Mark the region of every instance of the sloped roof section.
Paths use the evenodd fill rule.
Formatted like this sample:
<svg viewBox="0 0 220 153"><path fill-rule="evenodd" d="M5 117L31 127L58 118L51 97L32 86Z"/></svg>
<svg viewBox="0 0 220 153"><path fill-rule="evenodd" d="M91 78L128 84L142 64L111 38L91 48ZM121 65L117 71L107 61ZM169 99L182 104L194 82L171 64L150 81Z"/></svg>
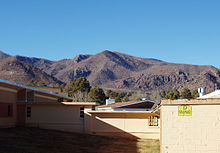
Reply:
<svg viewBox="0 0 220 153"><path fill-rule="evenodd" d="M73 98L62 95L47 91L35 88L34 88L20 84L13 82L1 79L0 80L0 84L2 84L8 87L19 90L20 89L26 89L34 91L45 94L50 95L56 97L63 98L69 100L73 100L71 99Z"/></svg>
<svg viewBox="0 0 220 153"><path fill-rule="evenodd" d="M121 108L151 108L155 105L157 105L157 102L156 102L152 100L144 100L142 101L138 101L122 102L116 103L108 105L104 105L96 107L98 108L110 108L114 109Z"/></svg>
<svg viewBox="0 0 220 153"><path fill-rule="evenodd" d="M220 90L215 90L214 92L207 94L198 98L199 99L203 99L216 98L220 98Z"/></svg>

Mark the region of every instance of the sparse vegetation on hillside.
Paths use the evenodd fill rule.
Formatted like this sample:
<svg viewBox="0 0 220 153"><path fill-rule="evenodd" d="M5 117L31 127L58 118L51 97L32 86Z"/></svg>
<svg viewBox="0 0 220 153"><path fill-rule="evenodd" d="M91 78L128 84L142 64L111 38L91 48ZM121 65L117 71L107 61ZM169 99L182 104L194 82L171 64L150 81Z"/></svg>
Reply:
<svg viewBox="0 0 220 153"><path fill-rule="evenodd" d="M43 81L30 80L28 84L30 86L37 86L46 87L47 86L46 83L42 82Z"/></svg>

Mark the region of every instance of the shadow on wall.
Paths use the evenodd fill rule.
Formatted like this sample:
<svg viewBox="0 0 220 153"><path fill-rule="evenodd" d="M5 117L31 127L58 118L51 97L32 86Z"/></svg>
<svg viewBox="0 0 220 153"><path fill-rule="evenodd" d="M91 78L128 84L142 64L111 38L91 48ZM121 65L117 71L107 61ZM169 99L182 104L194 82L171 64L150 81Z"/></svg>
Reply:
<svg viewBox="0 0 220 153"><path fill-rule="evenodd" d="M88 114L84 114L87 116L85 116L86 118L88 117L90 118L89 122L90 122L88 126L90 126L89 128L90 133L94 135L108 136L113 138L117 140L118 139L120 139L120 144L116 141L112 143L115 143L114 152L127 152L138 153L137 143L139 138L123 130L112 125L101 120L94 116L89 116ZM106 146L104 148L106 149L110 147ZM121 123L117 123L120 125L118 126L123 126L119 124ZM128 146L133 146L131 147ZM110 151L109 148L108 150ZM115 124L117 124L116 122Z"/></svg>
<svg viewBox="0 0 220 153"><path fill-rule="evenodd" d="M118 148L118 151L122 151L136 153L140 152L138 150L137 144L139 138L117 127L105 122L98 118L93 115L91 116L87 114L85 114L85 118L90 118L89 120L88 129L89 127L89 132L94 135L107 136L116 138L124 140L125 142L120 145L119 144L120 148ZM114 125L118 125L118 126L122 127L124 123L123 122L118 120L118 121L115 122ZM132 150L130 149L132 148L127 146L131 145L133 146ZM117 149L116 147L115 149ZM129 147L129 151L128 149Z"/></svg>

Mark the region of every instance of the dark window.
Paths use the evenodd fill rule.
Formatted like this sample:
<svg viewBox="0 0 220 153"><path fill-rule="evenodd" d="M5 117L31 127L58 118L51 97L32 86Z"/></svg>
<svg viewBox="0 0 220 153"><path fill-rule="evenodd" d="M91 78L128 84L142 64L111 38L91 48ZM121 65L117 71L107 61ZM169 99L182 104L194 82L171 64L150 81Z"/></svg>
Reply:
<svg viewBox="0 0 220 153"><path fill-rule="evenodd" d="M84 107L80 107L80 118L84 118Z"/></svg>
<svg viewBox="0 0 220 153"><path fill-rule="evenodd" d="M27 117L30 118L31 116L31 107L29 105L27 108Z"/></svg>
<svg viewBox="0 0 220 153"><path fill-rule="evenodd" d="M8 105L8 116L11 116L11 107L12 106Z"/></svg>

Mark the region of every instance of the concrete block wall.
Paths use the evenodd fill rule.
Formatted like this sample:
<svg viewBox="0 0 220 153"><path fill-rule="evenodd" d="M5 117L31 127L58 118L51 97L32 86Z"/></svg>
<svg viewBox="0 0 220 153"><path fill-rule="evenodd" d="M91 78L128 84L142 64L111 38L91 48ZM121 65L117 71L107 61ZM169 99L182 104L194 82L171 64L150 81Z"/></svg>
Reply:
<svg viewBox="0 0 220 153"><path fill-rule="evenodd" d="M214 105L210 104L204 105L197 105L192 105L192 116L178 116L178 105L166 105L162 106L161 111L161 152L164 153L220 153L220 105Z"/></svg>

